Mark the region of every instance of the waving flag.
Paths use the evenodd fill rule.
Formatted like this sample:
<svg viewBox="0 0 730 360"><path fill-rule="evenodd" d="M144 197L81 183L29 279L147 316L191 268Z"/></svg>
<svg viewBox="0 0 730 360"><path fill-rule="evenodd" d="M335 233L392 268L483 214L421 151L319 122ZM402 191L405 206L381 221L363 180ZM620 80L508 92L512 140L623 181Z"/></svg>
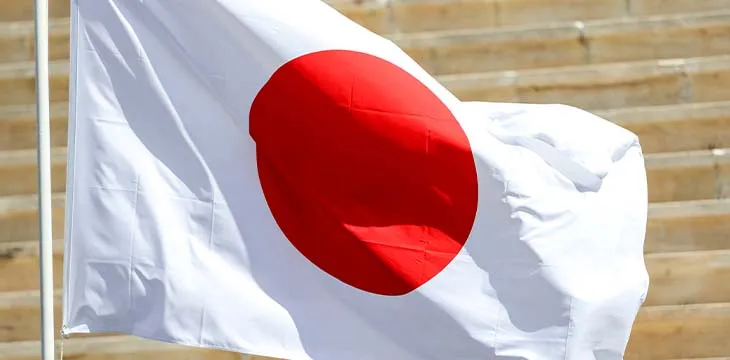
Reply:
<svg viewBox="0 0 730 360"><path fill-rule="evenodd" d="M620 359L649 283L642 252L647 216L646 176L640 147L634 134L584 111L569 106L461 102L392 43L364 29L319 0L75 0L72 5L71 102L64 294L64 332L118 332L161 341L297 360L552 359Z"/></svg>

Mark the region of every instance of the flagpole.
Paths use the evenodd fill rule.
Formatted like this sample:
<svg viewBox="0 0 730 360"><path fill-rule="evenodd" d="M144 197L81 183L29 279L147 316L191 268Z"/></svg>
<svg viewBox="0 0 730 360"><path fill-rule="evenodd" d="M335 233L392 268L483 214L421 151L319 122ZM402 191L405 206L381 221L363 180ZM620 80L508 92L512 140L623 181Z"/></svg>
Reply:
<svg viewBox="0 0 730 360"><path fill-rule="evenodd" d="M41 348L42 360L53 360L55 356L53 313L53 271L52 264L53 260L52 245L52 208L50 126L49 68L48 51L48 0L34 0L35 28L36 96L38 179L38 195L40 267L41 321Z"/></svg>

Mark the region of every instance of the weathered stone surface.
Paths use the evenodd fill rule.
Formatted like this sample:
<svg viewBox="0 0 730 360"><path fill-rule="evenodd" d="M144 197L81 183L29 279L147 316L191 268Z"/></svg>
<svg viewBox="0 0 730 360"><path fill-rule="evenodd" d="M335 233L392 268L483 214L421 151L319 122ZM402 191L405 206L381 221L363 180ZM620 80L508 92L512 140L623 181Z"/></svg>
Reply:
<svg viewBox="0 0 730 360"><path fill-rule="evenodd" d="M0 197L4 196L33 194L37 192L37 153L33 150L20 150L16 151L0 151ZM66 170L66 148L57 148L52 150L52 162L51 166L52 186L52 190L56 192L61 192L65 191Z"/></svg>
<svg viewBox="0 0 730 360"><path fill-rule="evenodd" d="M545 69L445 76L441 81L457 96L464 101L501 101L539 103L563 103L589 109L601 109L638 106L669 104L684 101L685 83L681 68L661 66L655 62L635 64L616 64L593 66L580 66L556 69ZM493 94L503 95L498 97Z"/></svg>
<svg viewBox="0 0 730 360"><path fill-rule="evenodd" d="M392 12L394 27L401 32L410 32L436 30L447 30L492 27L498 24L498 10L497 6L498 0L395 0L390 2L389 6Z"/></svg>
<svg viewBox="0 0 730 360"><path fill-rule="evenodd" d="M686 58L727 54L730 47L730 12L725 11L710 13L669 15L649 18L632 18L603 20L584 23L584 40L589 52L589 62L594 63L632 61L646 59Z"/></svg>
<svg viewBox="0 0 730 360"><path fill-rule="evenodd" d="M651 280L650 290L644 306L669 305L681 305L703 303L713 303L730 302L730 250L720 250L716 251L703 251L649 254L645 257Z"/></svg>
<svg viewBox="0 0 730 360"><path fill-rule="evenodd" d="M680 252L697 252L728 249L726 235L730 229L730 200L708 200L678 203L655 203L650 206L650 215L645 248L645 253L654 254ZM17 242L0 242L0 269L9 274L15 274L11 277L0 277L0 291L21 291L37 289L39 265L37 261L38 250L34 241L29 237ZM62 243L57 241L54 247L55 284L61 284L63 253ZM60 239L63 233L62 222L60 227L56 227L54 231ZM53 215L63 219L63 211Z"/></svg>
<svg viewBox="0 0 730 360"><path fill-rule="evenodd" d="M390 12L387 6L384 6L382 1L367 0L359 1L349 1L329 1L336 9L349 18L372 31L378 33L391 33L396 31L392 21Z"/></svg>
<svg viewBox="0 0 730 360"><path fill-rule="evenodd" d="M727 333L730 329L730 303L723 302L711 304L655 306L646 306L639 312L632 334L632 338L627 350L626 359L672 359L676 356L691 358L716 356L726 353L730 348L724 340ZM91 359L123 359L115 356L146 356L150 353L167 358L177 359L169 356L180 356L175 350L182 351L180 347L136 339L121 340L119 336L96 335L92 337L86 336L65 341L64 351L71 359L83 353ZM23 342L9 343L0 343L0 360L30 359L36 349L31 348L31 344L37 346L37 342ZM37 293L31 294L12 294L16 298L0 300L0 313L3 313L2 303L15 302L18 309L26 305L26 310L39 301ZM203 354L205 350L185 349L189 352L184 359L203 359L207 360L234 359L232 354L217 352L208 352L205 357L195 358L196 353ZM38 315L27 311L19 312L28 317L22 324L39 323ZM680 273L691 272L692 263L689 267L680 269ZM657 286L660 290L665 285L661 284ZM704 259L712 262L718 259Z"/></svg>
<svg viewBox="0 0 730 360"><path fill-rule="evenodd" d="M0 243L7 242L25 241L31 239L38 239L37 197L33 196L14 196L0 198ZM60 235L63 234L64 224L64 194L55 194L52 201L53 208L52 213L53 218L52 225L54 234Z"/></svg>
<svg viewBox="0 0 730 360"><path fill-rule="evenodd" d="M646 154L649 188L649 198L651 202L715 199L730 197L730 149L715 149L685 152L650 154ZM34 150L21 150L17 151L0 151L0 200L3 196L32 195L37 191L36 153ZM66 169L66 148L53 148L52 153L52 190L61 193L65 191Z"/></svg>
<svg viewBox="0 0 730 360"><path fill-rule="evenodd" d="M560 23L501 28L477 28L454 31L392 34L388 36L433 75L537 68L657 59L699 57L726 54L730 44L730 11L720 11L715 13L672 15L649 18L632 18ZM24 22L5 25L0 24L0 61L13 62L31 61L33 57L33 22ZM62 60L68 58L69 44L69 28L68 19L58 19L51 22L50 60Z"/></svg>
<svg viewBox="0 0 730 360"><path fill-rule="evenodd" d="M637 320L625 359L683 359L730 360L730 344L725 340L730 330L730 165L730 21L730 0L331 0L337 9L373 31L387 35L464 100L566 103L594 111L638 134L646 156L651 206L644 252L652 281L648 299ZM32 0L8 0L0 3L0 360L37 360L39 344L35 340L39 334L37 231L34 156L35 138ZM50 0L51 28L50 40L52 116L53 172L54 234L59 240L63 235L65 165L63 149L67 143L68 56L69 0ZM65 358L92 360L151 359L224 360L242 358L238 354L181 347L123 337L105 336L66 340ZM58 287L62 282L63 243L54 242L54 280ZM56 310L56 326L60 325L60 309Z"/></svg>
<svg viewBox="0 0 730 360"><path fill-rule="evenodd" d="M122 336L97 337L79 336L64 340L63 353L65 359L102 360L127 360L131 359L140 360L241 360L241 355L236 353L187 347L178 345L165 344L160 342ZM40 343L36 341L0 343L0 360L38 360L40 355ZM252 360L263 360L267 358L252 357Z"/></svg>
<svg viewBox="0 0 730 360"><path fill-rule="evenodd" d="M31 21L11 23L4 23L0 22L0 62L6 62L29 61L34 59L35 50L34 47L34 23ZM69 35L70 25L68 17L59 19L53 19L49 24L49 57L51 60L68 59L70 47L69 42Z"/></svg>
<svg viewBox="0 0 730 360"><path fill-rule="evenodd" d="M730 354L730 344L727 340L727 335L730 331L730 303L700 304L681 306L651 307L644 308L637 317L625 358L633 360L658 359L696 358L708 358Z"/></svg>
<svg viewBox="0 0 730 360"><path fill-rule="evenodd" d="M649 153L685 151L704 149L730 148L730 101L681 104L632 108L621 108L596 112L597 114L626 128L638 135L644 152Z"/></svg>
<svg viewBox="0 0 730 360"><path fill-rule="evenodd" d="M727 99L728 89L728 84L730 84L730 71L727 70L730 68L730 57L726 58L718 58L717 61L703 61L698 59L688 61L686 65L688 81L691 87L691 92L690 94L692 101L699 102L719 101Z"/></svg>
<svg viewBox="0 0 730 360"><path fill-rule="evenodd" d="M40 294L36 291L30 292L4 292L0 293L0 345L3 342L35 340L39 338L41 331ZM54 295L54 324L56 337L58 338L61 330L62 318L61 306L62 302L60 292Z"/></svg>
<svg viewBox="0 0 730 360"><path fill-rule="evenodd" d="M456 32L412 34L392 37L396 43L433 75L544 67L584 64L588 62L588 50L580 38L580 31L570 23L543 27L510 29L474 30Z"/></svg>
<svg viewBox="0 0 730 360"><path fill-rule="evenodd" d="M4 0L0 5L0 22L26 21L34 19L34 5L33 1L27 0ZM67 17L70 15L70 6L71 0L49 0L49 16L54 18Z"/></svg>
<svg viewBox="0 0 730 360"><path fill-rule="evenodd" d="M730 56L717 56L702 58L635 62L568 67L553 69L543 69L444 76L439 79L463 101L506 101L536 103L564 103L591 110L643 106L666 105L693 102L718 101L726 97L728 93L722 84L730 74ZM510 99L495 99L494 94L499 94Z"/></svg>
<svg viewBox="0 0 730 360"><path fill-rule="evenodd" d="M676 14L693 12L722 10L730 8L730 0L554 0L550 1L538 0L334 0L328 2L345 15L369 28L379 32L410 31L421 31L443 29L458 29L494 26L516 25L566 21L624 17L630 15ZM28 0L4 1L0 6L0 22L17 21L28 21L33 19L33 2ZM49 15L53 18L64 18L70 15L69 0L50 0Z"/></svg>
<svg viewBox="0 0 730 360"><path fill-rule="evenodd" d="M666 14L675 13L686 13L708 11L722 10L730 8L730 0L693 0L689 1L685 0L628 0L629 8L629 12L634 15Z"/></svg>
<svg viewBox="0 0 730 360"><path fill-rule="evenodd" d="M23 62L21 63L0 63L0 101L0 106L11 105L26 105L35 103L35 71L33 62ZM67 101L69 96L68 67L68 60L51 62L49 67L50 75L50 100L56 102Z"/></svg>
<svg viewBox="0 0 730 360"><path fill-rule="evenodd" d="M552 0L548 1L542 0L497 0L499 15L498 20L500 25L532 24L548 22L565 21L585 20L603 18L614 18L621 17L626 15L626 6L624 0Z"/></svg>
<svg viewBox="0 0 730 360"><path fill-rule="evenodd" d="M632 107L596 111L596 114L625 127L639 136L644 153L673 152L709 149L730 148L730 101L678 104L662 106ZM35 110L34 105L0 107L0 151L13 150L32 150L36 147ZM54 103L51 109L51 139L53 148L67 146L68 126L67 118L68 110L66 103Z"/></svg>
<svg viewBox="0 0 730 360"><path fill-rule="evenodd" d="M10 106L0 107L0 151L17 150L36 149L36 128L35 105L26 105L14 106ZM66 146L68 138L68 107L66 102L56 103L51 106L51 146Z"/></svg>
<svg viewBox="0 0 730 360"><path fill-rule="evenodd" d="M730 248L727 234L730 234L730 199L706 200L686 202L660 203L652 204L649 209L649 216L645 246L645 253L679 252L686 251L721 250Z"/></svg>
<svg viewBox="0 0 730 360"><path fill-rule="evenodd" d="M717 199L730 197L730 151L723 149L695 151L690 152L654 154L646 156L646 163L648 175L649 195L649 202L684 201L710 199Z"/></svg>
<svg viewBox="0 0 730 360"><path fill-rule="evenodd" d="M38 241L29 240L12 243L0 243L0 270L3 276L0 276L0 298L2 298L4 292L19 292L39 289L40 272ZM61 288L63 281L63 240L56 240L53 244L53 253L54 287Z"/></svg>

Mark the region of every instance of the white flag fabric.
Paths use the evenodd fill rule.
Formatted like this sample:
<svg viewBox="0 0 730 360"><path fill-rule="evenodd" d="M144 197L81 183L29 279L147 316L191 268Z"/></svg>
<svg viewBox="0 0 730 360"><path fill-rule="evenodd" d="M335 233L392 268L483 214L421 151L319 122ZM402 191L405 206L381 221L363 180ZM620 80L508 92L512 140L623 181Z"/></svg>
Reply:
<svg viewBox="0 0 730 360"><path fill-rule="evenodd" d="M72 2L71 99L63 319L64 333L115 332L168 342L297 360L552 359L622 359L637 311L646 296L649 281L642 254L647 212L646 175L641 150L635 134L571 106L461 102L392 43L366 30L318 0L76 0Z"/></svg>

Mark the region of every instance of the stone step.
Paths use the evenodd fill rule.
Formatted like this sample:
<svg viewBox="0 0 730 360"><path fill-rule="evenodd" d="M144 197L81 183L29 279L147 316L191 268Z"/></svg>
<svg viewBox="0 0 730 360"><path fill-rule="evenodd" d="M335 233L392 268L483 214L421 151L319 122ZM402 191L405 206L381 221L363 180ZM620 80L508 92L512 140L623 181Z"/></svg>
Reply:
<svg viewBox="0 0 730 360"><path fill-rule="evenodd" d="M649 293L644 306L673 305L681 305L703 303L730 303L730 245L727 250L684 252L646 254L645 258L651 281Z"/></svg>
<svg viewBox="0 0 730 360"><path fill-rule="evenodd" d="M25 292L0 292L0 345L4 342L34 340L39 338L41 330L40 295L39 291L27 291ZM62 296L61 290L57 290L54 294L54 325L55 329L54 333L56 338L60 338L60 334L62 322ZM105 334L83 335L97 338L109 335ZM60 287L60 282L56 287Z"/></svg>
<svg viewBox="0 0 730 360"><path fill-rule="evenodd" d="M730 1L726 0L552 0L424 0L417 1L407 0L327 0L344 14L368 28L379 33L401 33L425 31L479 28L597 19L663 14L673 14L730 9Z"/></svg>
<svg viewBox="0 0 730 360"><path fill-rule="evenodd" d="M648 174L649 202L683 201L726 198L730 196L730 149L715 149L684 152L645 154ZM37 159L35 150L17 150L13 151L0 151L0 198L4 196L29 195L37 193ZM52 191L57 192L65 191L67 148L52 148Z"/></svg>
<svg viewBox="0 0 730 360"><path fill-rule="evenodd" d="M0 243L31 239L38 239L37 197L34 195L31 196L26 195L18 196L0 197ZM52 221L53 233L58 237L62 237L64 226L64 203L65 193L54 193L52 200Z"/></svg>
<svg viewBox="0 0 730 360"><path fill-rule="evenodd" d="M591 110L629 107L663 105L730 100L730 92L726 91L726 85L730 80L730 55L696 58L658 60L511 71L453 75L438 77L441 82L463 101L494 101L538 103L564 103ZM0 106L33 104L35 100L34 89L34 71L32 62L0 64ZM51 102L67 101L69 92L68 61L53 61L50 65L51 75Z"/></svg>
<svg viewBox="0 0 730 360"><path fill-rule="evenodd" d="M34 60L35 49L34 48L34 38L35 30L33 21L25 21L21 22L0 22L0 62L30 61ZM64 59L68 59L70 46L69 42L70 18L61 18L59 19L50 19L49 24L49 59L53 60Z"/></svg>
<svg viewBox="0 0 730 360"><path fill-rule="evenodd" d="M537 26L422 33L391 36L394 41L432 74L436 75L539 68L659 59L684 58L730 54L730 10L710 13L671 15L642 18L629 18L552 24Z"/></svg>
<svg viewBox="0 0 730 360"><path fill-rule="evenodd" d="M730 328L730 303L677 305L665 306L644 306L637 317L625 358L641 360L648 359L668 359L722 356L730 353L730 343L725 341ZM96 336L77 339L65 340L64 353L71 358L75 358L72 354L94 355L85 359L106 359L105 355L112 353L118 354L124 351L141 355L149 351L174 351L175 346L165 345L161 343L147 343L141 349L135 345L142 340L126 340L123 346L115 346L121 337L115 336ZM31 359L39 347L37 342L20 342L12 341L0 344L0 359L5 360ZM37 294L0 294L0 312L8 308L36 307L39 300ZM40 320L36 318L26 318L23 326L36 327L36 332L33 336L37 338L37 324ZM83 350L77 350L75 342L84 342ZM164 353L165 359L176 359L173 354ZM229 359L223 354L211 354L207 356L221 356L221 359ZM215 357L206 359L219 359Z"/></svg>
<svg viewBox="0 0 730 360"><path fill-rule="evenodd" d="M646 254L646 263L651 279L650 291L645 306L730 302L730 250ZM15 243L12 248L0 244L0 268L13 276L4 278L0 284L0 336L0 341L17 341L34 339L38 335L40 320L38 284L38 249L35 242ZM63 268L62 241L55 241L54 246L54 285L58 288L62 288ZM61 300L59 291L55 301L57 307L55 324L58 328L61 323L60 312ZM7 305L2 306L4 298ZM4 250L6 255L1 255Z"/></svg>
<svg viewBox="0 0 730 360"><path fill-rule="evenodd" d="M704 200L675 202L653 203L649 209L649 220L647 225L646 252L650 253L659 252L709 250L718 250L730 247L730 239L725 235L730 233L730 199ZM0 197L0 243L24 241L38 238L36 205L37 201L34 195ZM64 193L55 193L52 200L53 208L52 210L54 234L59 235L63 233L64 221Z"/></svg>
<svg viewBox="0 0 730 360"><path fill-rule="evenodd" d="M0 151L0 197L4 196L23 195L33 194L37 193L37 154L36 150L16 150L14 151ZM51 161L52 191L57 192L65 192L66 170L66 148L52 148L51 153Z"/></svg>
<svg viewBox="0 0 730 360"><path fill-rule="evenodd" d="M654 269L653 276L658 278L667 278L668 286L673 286L693 271L700 271L687 266L690 270L664 274L664 269L672 270L672 264L690 264L686 260L709 254L718 259L730 260L727 254L722 252L730 248L730 239L726 236L730 231L730 200L710 200L689 202L651 204L645 248L648 258L657 265L649 265ZM0 277L0 291L20 291L38 289L38 247L34 237L27 237L20 241L0 243L0 269L13 276ZM63 271L63 246L61 241L55 241L54 246L54 284L61 284ZM692 293L688 287L687 291L679 291L670 298L677 303L684 303L683 296L695 299L699 302L713 302L712 294ZM63 211L54 214L54 224L61 224L53 229L57 238L62 238L63 230ZM37 233L37 223L29 221L27 232ZM662 299L667 299L669 295L662 295L654 301L650 295L649 303L661 304ZM720 262L716 266L723 269L718 276L727 277ZM722 288L719 282L715 287ZM725 295L730 295L730 291L726 291Z"/></svg>
<svg viewBox="0 0 730 360"><path fill-rule="evenodd" d="M730 101L720 102L696 103L645 107L621 108L596 112L597 114L630 130L640 137L642 148L645 153L674 152L704 149L730 148Z"/></svg>
<svg viewBox="0 0 730 360"><path fill-rule="evenodd" d="M642 308L633 327L632 336L628 346L625 358L627 360L665 359L688 359L722 357L730 354L730 344L727 340L727 336L730 332L730 303L721 303L717 304L705 304L651 307Z"/></svg>
<svg viewBox="0 0 730 360"><path fill-rule="evenodd" d="M392 39L430 72L435 75L562 66L683 57L696 57L728 54L730 47L730 10L707 13L686 14L573 22L513 27L390 35ZM0 62L33 61L33 22L25 22L0 24ZM69 19L53 20L50 25L50 60L68 59L69 51Z"/></svg>
<svg viewBox="0 0 730 360"><path fill-rule="evenodd" d="M202 349L164 343L125 336L116 335L104 337L74 337L63 341L63 359L104 360L157 360L161 359L168 360L237 360L246 359L242 355L230 352ZM14 342L0 343L0 360L36 360L40 358L41 345L39 341L25 341L21 342ZM250 360L263 360L268 359L263 357L251 357ZM61 343L57 342L57 350ZM57 351L57 357L61 351Z"/></svg>
<svg viewBox="0 0 730 360"><path fill-rule="evenodd" d="M3 274L12 274L12 276L0 276L0 295L4 291L9 291L18 292L35 290L39 289L39 251L38 240L33 241L25 241L10 243L0 243L0 268ZM63 280L63 240L55 240L53 243L53 264L54 286L61 289Z"/></svg>
<svg viewBox="0 0 730 360"><path fill-rule="evenodd" d="M707 150L673 153L646 154L645 159L648 177L649 202L665 202L686 201L710 199L718 199L730 197L730 149Z"/></svg>
<svg viewBox="0 0 730 360"><path fill-rule="evenodd" d="M629 13L633 15L685 13L702 11L727 9L730 4L725 0L697 0L693 1L679 0L627 0L626 2Z"/></svg>
<svg viewBox="0 0 730 360"><path fill-rule="evenodd" d="M326 0L345 15L376 32L385 33L411 32L437 30L492 27L580 20L610 18L659 14L674 14L729 9L730 1L726 0L615 0L424 0L417 1L406 0ZM0 4L0 22L13 21L29 21L33 19L33 0L8 0ZM69 4L71 0L50 0L49 15L53 18L68 17L70 13Z"/></svg>
<svg viewBox="0 0 730 360"><path fill-rule="evenodd" d="M34 0L3 0L0 4L0 22L15 21L29 21L34 19ZM66 17L70 17L70 4L72 0L49 0L49 17L53 18Z"/></svg>
<svg viewBox="0 0 730 360"><path fill-rule="evenodd" d="M659 253L730 249L730 238L726 235L730 233L730 198L720 200L707 200L683 202L671 202L650 204L645 245L645 253Z"/></svg>
<svg viewBox="0 0 730 360"><path fill-rule="evenodd" d="M695 103L659 106L624 108L596 111L599 115L624 127L639 135L644 153L675 152L705 149L730 148L730 101L719 102ZM27 150L36 148L35 105L30 105L0 107L0 151L13 150ZM51 105L51 140L53 148L67 145L68 108L67 103L62 102Z"/></svg>
<svg viewBox="0 0 730 360"><path fill-rule="evenodd" d="M10 105L0 107L0 151L35 149L37 144L36 139L37 134L36 121L36 112L35 105L22 105L18 106ZM68 102L58 102L52 104L50 109L51 121L51 146L55 147L67 145L68 135Z"/></svg>
<svg viewBox="0 0 730 360"><path fill-rule="evenodd" d="M453 75L438 77L441 82L463 101L493 101L535 103L565 103L590 110L705 102L730 100L730 94L726 87L730 77L730 55L698 58L658 60L577 66L555 68Z"/></svg>
<svg viewBox="0 0 730 360"><path fill-rule="evenodd" d="M19 63L10 63L0 64L0 106L15 105L26 105L35 104L35 67L34 62L21 62ZM49 65L50 87L50 101L57 102L68 101L69 93L68 61L64 60L62 61L51 61Z"/></svg>
<svg viewBox="0 0 730 360"><path fill-rule="evenodd" d="M725 235L730 233L730 199L706 200L656 203L650 204L645 249L646 253L715 250L730 248L730 239ZM36 209L37 201L35 196L17 196L0 198L0 243L8 243L38 239L37 213ZM64 225L64 194L55 193L53 197L53 231L57 238L62 236Z"/></svg>
<svg viewBox="0 0 730 360"><path fill-rule="evenodd" d="M174 360L227 360L231 359L252 360L278 360L273 358L254 356L248 357L244 355L238 357L207 350L191 349L178 346L161 344L135 338L122 336L116 336L102 339L91 339L83 338L66 340L64 353L69 356L63 359L106 360L156 360L160 358ZM0 344L0 350L6 353L0 353L0 360L37 360L39 355L40 343L36 341L10 343ZM672 359L675 360L730 360L730 357L724 357ZM646 360L631 356L627 360L637 359Z"/></svg>

